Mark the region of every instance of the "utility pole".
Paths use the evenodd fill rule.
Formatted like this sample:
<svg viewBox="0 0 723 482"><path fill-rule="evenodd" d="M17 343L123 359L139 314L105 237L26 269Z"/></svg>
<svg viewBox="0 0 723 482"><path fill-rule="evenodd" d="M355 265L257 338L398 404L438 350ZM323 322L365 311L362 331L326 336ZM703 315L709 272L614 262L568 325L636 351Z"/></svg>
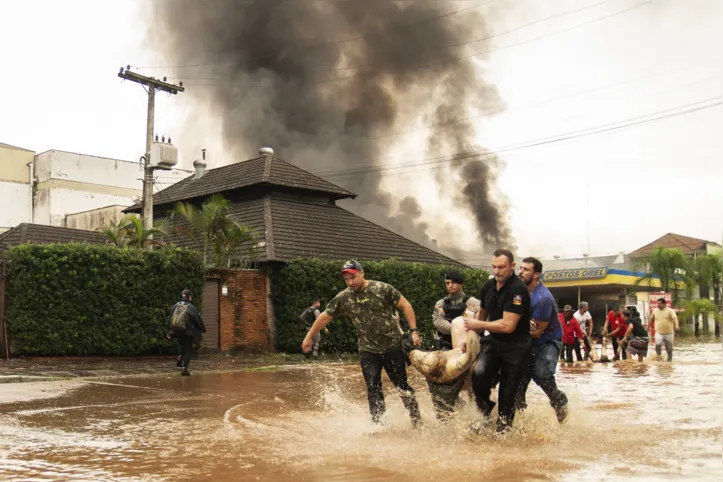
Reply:
<svg viewBox="0 0 723 482"><path fill-rule="evenodd" d="M143 228L148 231L152 229L153 225L153 172L154 168L151 164L151 147L153 139L154 129L154 115L155 93L156 90L164 91L174 95L185 90L182 82L178 85L167 83L165 77L162 81L151 77L147 77L131 71L129 66L125 69L121 67L118 77L132 81L145 86L148 88L148 101L146 143L144 166L143 195L142 206L142 216ZM152 245L149 241L144 248L152 250ZM152 241L152 234L147 239Z"/></svg>

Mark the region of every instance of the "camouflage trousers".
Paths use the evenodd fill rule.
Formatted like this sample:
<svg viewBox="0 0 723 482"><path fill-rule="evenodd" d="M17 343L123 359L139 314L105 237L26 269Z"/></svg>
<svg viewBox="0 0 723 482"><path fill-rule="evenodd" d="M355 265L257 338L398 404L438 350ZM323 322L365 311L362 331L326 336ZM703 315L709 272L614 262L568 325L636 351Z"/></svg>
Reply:
<svg viewBox="0 0 723 482"><path fill-rule="evenodd" d="M453 381L443 384L439 384L427 381L428 386L431 396L434 408L435 414L438 420L445 421L449 419L454 411L455 404L467 378L469 372L465 372Z"/></svg>

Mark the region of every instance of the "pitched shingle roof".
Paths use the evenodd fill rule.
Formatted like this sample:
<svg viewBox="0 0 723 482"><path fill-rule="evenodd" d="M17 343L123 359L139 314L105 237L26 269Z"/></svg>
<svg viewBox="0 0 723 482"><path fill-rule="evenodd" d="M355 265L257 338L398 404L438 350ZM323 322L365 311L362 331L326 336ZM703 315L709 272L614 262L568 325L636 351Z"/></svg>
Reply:
<svg viewBox="0 0 723 482"><path fill-rule="evenodd" d="M652 242L630 253L629 257L641 257L648 256L656 247L673 248L679 249L687 255L690 255L703 249L709 241L672 233L668 233Z"/></svg>
<svg viewBox="0 0 723 482"><path fill-rule="evenodd" d="M273 260L287 261L297 258L315 257L336 260L355 258L369 260L380 260L396 258L402 261L463 266L459 262L423 246L335 205L327 203L314 203L283 199L277 199L272 197L270 201L271 227L267 222L266 229L272 236L272 240L267 239L267 245L273 248Z"/></svg>
<svg viewBox="0 0 723 482"><path fill-rule="evenodd" d="M211 195L260 184L266 184L293 188L309 191L321 192L333 199L354 198L355 194L295 166L275 157L262 156L257 158L213 169L208 170L200 180L193 175L159 192L154 194L153 205L157 206ZM142 207L139 203L125 209L126 212L137 211Z"/></svg>
<svg viewBox="0 0 723 482"><path fill-rule="evenodd" d="M98 232L69 228L43 225L26 223L22 223L0 235L0 250L8 249L11 246L28 243L39 244L62 243L72 242L98 244L105 244L107 240L105 236Z"/></svg>

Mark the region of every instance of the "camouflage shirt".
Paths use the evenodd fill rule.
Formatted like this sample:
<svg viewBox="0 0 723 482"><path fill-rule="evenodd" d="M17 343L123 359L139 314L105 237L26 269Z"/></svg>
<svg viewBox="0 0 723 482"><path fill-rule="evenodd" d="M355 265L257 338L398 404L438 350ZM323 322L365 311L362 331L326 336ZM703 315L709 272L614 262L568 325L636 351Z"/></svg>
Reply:
<svg viewBox="0 0 723 482"><path fill-rule="evenodd" d="M395 348L400 345L403 332L394 316L395 308L402 295L397 289L390 285L379 281L368 280L367 287L363 290L356 292L348 288L340 293L327 305L325 313L332 317L340 317L345 318L353 324L356 330L358 339L358 350L375 353L383 353Z"/></svg>

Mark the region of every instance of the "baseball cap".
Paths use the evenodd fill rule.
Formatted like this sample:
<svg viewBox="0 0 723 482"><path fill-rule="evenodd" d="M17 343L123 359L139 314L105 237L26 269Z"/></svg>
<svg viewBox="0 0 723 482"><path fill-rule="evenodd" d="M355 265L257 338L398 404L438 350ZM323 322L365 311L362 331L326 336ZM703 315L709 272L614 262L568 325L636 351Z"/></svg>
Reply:
<svg viewBox="0 0 723 482"><path fill-rule="evenodd" d="M565 305L563 309L563 311L572 311L572 306L570 305Z"/></svg>
<svg viewBox="0 0 723 482"><path fill-rule="evenodd" d="M358 261L354 260L350 260L345 263L342 267L341 272L342 274L347 273L354 274L362 270L362 266Z"/></svg>

